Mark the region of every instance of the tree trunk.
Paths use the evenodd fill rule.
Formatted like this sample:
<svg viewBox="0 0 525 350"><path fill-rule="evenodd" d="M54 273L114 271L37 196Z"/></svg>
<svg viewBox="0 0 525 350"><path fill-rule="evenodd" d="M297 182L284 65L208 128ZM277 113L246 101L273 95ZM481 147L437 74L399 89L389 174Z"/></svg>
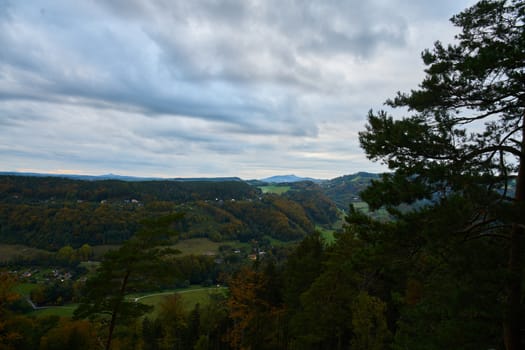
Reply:
<svg viewBox="0 0 525 350"><path fill-rule="evenodd" d="M106 343L105 350L110 350L113 334L114 329L116 324L116 320L120 305L125 294L128 279L131 271L128 269L123 279L120 290L118 298L118 300L115 305L112 312L111 319L109 327L108 336Z"/></svg>
<svg viewBox="0 0 525 350"><path fill-rule="evenodd" d="M504 339L506 350L517 350L522 349L521 332L522 311L521 298L522 290L521 286L522 280L522 253L524 230L520 225L514 224L510 237L509 258L507 286L507 301L504 319ZM525 201L525 172L524 168L525 154L525 126L524 126L519 170L516 182L515 202L519 205Z"/></svg>
<svg viewBox="0 0 525 350"><path fill-rule="evenodd" d="M522 252L521 254L523 230L515 224L511 234L511 243L509 257L509 274L507 283L508 293L507 298L506 313L504 321L504 331L505 345L507 350L517 350L522 349L521 344L521 270Z"/></svg>

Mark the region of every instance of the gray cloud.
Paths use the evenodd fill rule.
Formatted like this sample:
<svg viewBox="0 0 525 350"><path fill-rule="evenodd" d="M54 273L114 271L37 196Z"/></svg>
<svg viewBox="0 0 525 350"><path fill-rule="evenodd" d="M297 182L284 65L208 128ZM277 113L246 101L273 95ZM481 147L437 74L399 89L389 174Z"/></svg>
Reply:
<svg viewBox="0 0 525 350"><path fill-rule="evenodd" d="M11 2L8 0L0 0L0 20L3 20L10 19L10 12Z"/></svg>
<svg viewBox="0 0 525 350"><path fill-rule="evenodd" d="M247 177L288 168L319 175L340 174L353 167L381 168L367 162L358 147L356 136L370 107L376 108L396 91L414 87L420 78L419 51L441 37L435 37L437 24L440 33L451 38L452 28L446 23L449 16L473 1L467 0L462 4L454 1L336 1L250 0L156 1L124 0L81 2L36 0L29 3L0 0L0 46L6 49L0 51L0 145L3 155L0 166L6 170L36 167L42 170L73 169L91 173L101 171L147 175L151 173L177 176L206 175L238 175Z"/></svg>
<svg viewBox="0 0 525 350"><path fill-rule="evenodd" d="M337 54L343 54L349 57L367 57L375 53L379 46L404 46L408 27L403 19L383 12L371 2L356 1L330 2L261 1L249 8L245 7L246 2L236 2L225 10L217 11L217 2L195 2L175 7L170 16L161 16L160 25L147 26L147 33L160 48L163 60L176 78L202 81L219 80L235 83L242 82L250 85L268 82L294 84L310 90L317 86L321 88L319 83L322 67L302 63L312 57L324 57ZM157 2L156 14L164 13L165 8Z"/></svg>

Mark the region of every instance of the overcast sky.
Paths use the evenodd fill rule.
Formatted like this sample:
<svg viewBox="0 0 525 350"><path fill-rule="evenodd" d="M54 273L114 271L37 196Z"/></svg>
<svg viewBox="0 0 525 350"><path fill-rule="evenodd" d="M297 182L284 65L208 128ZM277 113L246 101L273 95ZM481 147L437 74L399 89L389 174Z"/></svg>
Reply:
<svg viewBox="0 0 525 350"><path fill-rule="evenodd" d="M316 1L284 0L208 0L204 1L144 0L52 0L46 1L0 0L0 171L24 171L54 173L107 174L168 177L233 176L250 179L282 174L327 178L363 171L384 172L382 165L368 161L358 144L357 133L364 129L368 109L383 109L383 102L397 92L416 88L424 73L419 53L437 40L450 43L457 29L448 22L451 16L475 2L466 0L320 0Z"/></svg>

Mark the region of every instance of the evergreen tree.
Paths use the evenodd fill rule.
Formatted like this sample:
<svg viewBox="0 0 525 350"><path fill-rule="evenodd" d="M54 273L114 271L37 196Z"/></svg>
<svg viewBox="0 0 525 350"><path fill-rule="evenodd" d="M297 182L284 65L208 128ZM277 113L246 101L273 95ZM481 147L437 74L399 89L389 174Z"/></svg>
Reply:
<svg viewBox="0 0 525 350"><path fill-rule="evenodd" d="M361 295L364 291L373 299L365 298L365 304L356 303L352 311L352 330L354 334L353 344L363 344L363 331L371 330L358 314L363 306L367 311L373 325L379 326L382 321L379 310L382 303L386 305L385 313L387 324L394 337L389 339L388 332L384 332L384 327L377 328L377 332L364 333L369 347L378 346L392 339L392 349L457 349L474 350L482 348L501 348L501 311L503 304L501 286L505 251L503 242L499 238L467 239L458 233L464 226L465 219L471 216L474 211L472 204L461 196L450 195L447 200L432 206L425 207L398 215L394 221L380 222L356 211L350 211L344 240L354 240L356 248L349 252L347 259L355 261L351 268L361 276L358 280ZM371 338L366 334L372 334L377 338Z"/></svg>
<svg viewBox="0 0 525 350"><path fill-rule="evenodd" d="M481 237L504 237L508 245L508 272L504 275L506 301L503 313L504 342L508 350L523 349L523 309L522 300L524 213L525 207L525 122L525 35L524 31L525 3L519 0L483 0L450 19L452 23L462 29L455 44L446 46L437 41L432 50L423 51L422 57L426 67L426 76L418 89L407 93L400 93L386 103L393 108L404 107L413 113L397 121L382 110L378 113L370 112L366 131L360 134L360 142L371 160L381 160L396 172L384 176L382 182L376 182L362 195L374 207L411 202L425 198L435 203L447 200L452 193L458 193L471 201L475 209L463 228L457 231L465 240Z"/></svg>
<svg viewBox="0 0 525 350"><path fill-rule="evenodd" d="M149 311L151 307L131 299L126 299L126 294L131 288L142 289L153 283L154 279L166 277L166 271L162 268L166 265L163 259L166 255L175 253L170 249L162 246L169 242L168 238L175 233L170 226L182 217L179 213L166 216L148 220L143 222L143 227L129 240L124 243L118 250L107 253L95 275L87 281L84 289L85 293L81 303L75 312L75 316L81 318L98 318L107 331L105 343L105 350L110 349L114 331L118 321L122 322L131 321Z"/></svg>

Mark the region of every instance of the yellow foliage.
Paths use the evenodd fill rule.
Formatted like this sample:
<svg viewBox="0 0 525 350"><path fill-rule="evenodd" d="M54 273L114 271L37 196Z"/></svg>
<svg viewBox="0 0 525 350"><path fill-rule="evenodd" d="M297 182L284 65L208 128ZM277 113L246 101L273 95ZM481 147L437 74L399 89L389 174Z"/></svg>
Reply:
<svg viewBox="0 0 525 350"><path fill-rule="evenodd" d="M365 350L379 350L384 349L386 343L391 335L387 326L385 316L386 304L379 298L372 296L365 292L360 292L354 301L352 308L352 325L354 336L352 343L352 349Z"/></svg>

